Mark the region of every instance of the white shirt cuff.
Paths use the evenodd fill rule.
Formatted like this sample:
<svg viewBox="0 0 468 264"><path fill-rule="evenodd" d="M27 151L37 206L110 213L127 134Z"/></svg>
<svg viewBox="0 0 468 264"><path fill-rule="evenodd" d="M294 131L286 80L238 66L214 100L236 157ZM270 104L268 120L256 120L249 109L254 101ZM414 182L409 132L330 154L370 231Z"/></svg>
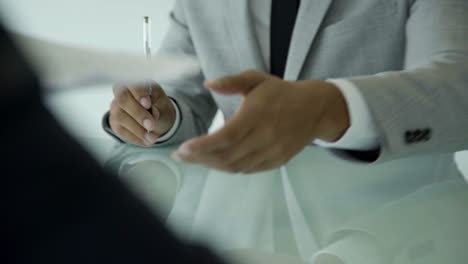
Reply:
<svg viewBox="0 0 468 264"><path fill-rule="evenodd" d="M171 101L175 109L176 115L175 121L174 124L170 130L157 140L156 144L164 142L168 140L172 137L173 137L179 127L181 122L180 109L172 98L170 98Z"/></svg>
<svg viewBox="0 0 468 264"><path fill-rule="evenodd" d="M343 79L326 80L337 86L342 93L347 104L350 118L350 126L342 138L337 141L332 143L317 139L314 142L316 145L327 148L347 149L352 150L363 151L374 150L378 148L379 144L379 140L377 129L371 115L370 110L360 91L354 84L347 80Z"/></svg>

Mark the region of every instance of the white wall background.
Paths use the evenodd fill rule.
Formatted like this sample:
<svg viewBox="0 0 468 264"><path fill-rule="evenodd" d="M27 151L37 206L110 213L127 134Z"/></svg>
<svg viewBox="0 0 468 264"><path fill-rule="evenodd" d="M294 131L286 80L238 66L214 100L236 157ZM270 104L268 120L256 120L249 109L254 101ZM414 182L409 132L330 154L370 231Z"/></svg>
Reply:
<svg viewBox="0 0 468 264"><path fill-rule="evenodd" d="M168 26L168 14L175 0L0 0L0 13L11 29L36 36L68 44L80 45L111 49L142 52L141 20L146 14L152 18L153 26L153 44L156 48L161 41ZM79 135L92 135L96 137L106 137L100 128L100 115L108 109L111 96L110 90L107 86L99 88L74 91L73 94L56 96L50 100L59 115L71 128L75 132L80 131ZM468 152L457 154L457 160L461 170L468 176ZM67 111L68 108L75 111Z"/></svg>
<svg viewBox="0 0 468 264"><path fill-rule="evenodd" d="M168 16L173 4L174 0L0 0L0 6L2 15L7 21L11 28L37 36L65 43L99 47L111 49L119 49L135 51L142 51L142 17L148 15L153 19L153 42L156 47L161 41L168 25Z"/></svg>

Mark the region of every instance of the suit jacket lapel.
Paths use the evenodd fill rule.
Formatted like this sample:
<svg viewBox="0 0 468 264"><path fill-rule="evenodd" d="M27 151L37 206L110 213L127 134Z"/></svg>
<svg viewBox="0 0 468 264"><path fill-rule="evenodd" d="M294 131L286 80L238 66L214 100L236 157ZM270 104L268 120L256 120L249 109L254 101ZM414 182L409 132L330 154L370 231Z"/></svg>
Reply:
<svg viewBox="0 0 468 264"><path fill-rule="evenodd" d="M253 24L250 9L249 0L226 0L226 4L224 10L224 15L227 20L227 24L233 36L232 40L235 48L234 52L236 52L240 62L240 70L254 69L263 72L267 70L267 68L262 57L259 44L255 32L255 28Z"/></svg>
<svg viewBox="0 0 468 264"><path fill-rule="evenodd" d="M297 80L299 77L313 42L317 35L321 26L322 22L326 15L333 0L302 0L291 42L285 73L285 79L290 80Z"/></svg>

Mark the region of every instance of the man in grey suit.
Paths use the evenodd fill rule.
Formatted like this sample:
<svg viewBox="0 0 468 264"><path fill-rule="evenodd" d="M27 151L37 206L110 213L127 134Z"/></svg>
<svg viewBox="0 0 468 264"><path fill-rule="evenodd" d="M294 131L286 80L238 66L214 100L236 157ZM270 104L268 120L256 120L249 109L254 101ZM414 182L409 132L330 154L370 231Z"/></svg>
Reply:
<svg viewBox="0 0 468 264"><path fill-rule="evenodd" d="M392 166L399 167L417 157L427 157L454 168L452 153L468 147L468 3L463 0L310 0L294 1L202 0L198 1L178 0L171 14L171 25L161 49L162 53L195 55L203 69L198 76L172 83L154 85L151 97L144 86L115 87L115 99L104 123L107 131L125 141L138 145L155 147L185 142L173 156L177 160L194 162L224 171L249 173L273 169L285 164L305 147L314 144L330 149L338 158L375 164L377 172L379 165L395 160ZM224 127L212 135L205 135L219 106L227 121Z"/></svg>
<svg viewBox="0 0 468 264"><path fill-rule="evenodd" d="M349 252L357 252L365 259L371 259L375 252L382 250L385 256L396 256L409 237L422 237L415 225L425 219L456 218L428 205L414 211L414 203L403 204L414 215L404 214L394 202L447 185L464 189L463 180L454 162L453 153L468 147L468 3L464 0L266 0L177 0L171 15L171 26L160 50L161 54L181 54L196 57L202 69L198 75L171 82L154 84L151 96L146 86L136 85L114 87L115 98L110 111L103 119L104 128L119 140L147 147L159 147L182 143L173 159L197 163L223 171L249 173L281 167L281 177L272 178L251 177L271 183L281 180L297 251L305 260L324 249L346 259ZM218 107L224 115L227 124L214 133L206 135ZM214 213L203 217L216 219L208 223L210 229L219 218ZM427 241L414 241L416 250ZM223 204L222 196L214 204ZM215 229L223 229L223 221ZM361 261L349 261L345 263L365 263ZM233 235L229 225L227 235ZM391 208L390 213L380 213ZM237 197L245 193L233 193Z"/></svg>

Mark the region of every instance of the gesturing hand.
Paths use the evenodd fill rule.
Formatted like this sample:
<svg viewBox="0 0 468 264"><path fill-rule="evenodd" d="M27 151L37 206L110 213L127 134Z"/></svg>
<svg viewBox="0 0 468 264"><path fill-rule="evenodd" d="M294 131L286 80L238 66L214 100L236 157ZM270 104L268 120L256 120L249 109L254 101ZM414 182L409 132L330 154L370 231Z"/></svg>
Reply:
<svg viewBox="0 0 468 264"><path fill-rule="evenodd" d="M220 170L235 173L253 173L273 169L285 164L307 145L317 138L328 141L335 141L341 137L349 126L349 119L346 103L340 91L332 84L321 81L301 81L295 82L285 81L270 75L253 71L247 71L240 74L206 82L205 86L213 91L227 95L242 94L242 99L239 109L231 119L226 122L225 126L215 133L192 139L184 143L173 155L174 160L196 163Z"/></svg>

